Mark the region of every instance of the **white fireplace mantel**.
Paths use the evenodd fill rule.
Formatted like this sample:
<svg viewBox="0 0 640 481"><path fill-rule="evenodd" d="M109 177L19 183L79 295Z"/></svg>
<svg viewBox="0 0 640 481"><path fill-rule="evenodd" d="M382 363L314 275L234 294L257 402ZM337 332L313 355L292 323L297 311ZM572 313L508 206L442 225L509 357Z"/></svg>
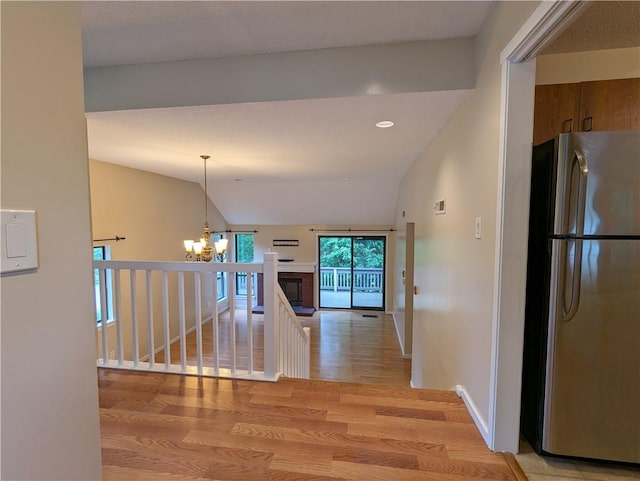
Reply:
<svg viewBox="0 0 640 481"><path fill-rule="evenodd" d="M315 266L316 264L312 262L308 263L302 262L278 262L278 272L304 272L311 273L315 272Z"/></svg>

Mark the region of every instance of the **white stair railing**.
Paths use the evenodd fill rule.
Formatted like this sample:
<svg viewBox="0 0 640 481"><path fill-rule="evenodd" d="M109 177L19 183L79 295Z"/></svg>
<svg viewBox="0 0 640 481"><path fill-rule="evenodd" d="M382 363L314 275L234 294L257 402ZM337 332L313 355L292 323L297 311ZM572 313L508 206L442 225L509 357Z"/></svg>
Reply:
<svg viewBox="0 0 640 481"><path fill-rule="evenodd" d="M274 381L282 374L291 377L309 377L309 339L307 331L303 340L298 333L302 328L284 295L277 292L277 253L265 253L263 264L121 261L94 261L99 287L100 312L106 323L98 321L98 366L133 370ZM265 301L263 327L264 336L259 336L259 322L255 324L252 312L253 285L254 273L263 273ZM246 316L236 317L235 273L244 273L247 279ZM220 303L220 308L229 312L224 321L220 319L218 306L219 288L225 287L225 295ZM188 352L187 335L195 333L195 352ZM211 322L211 335L204 336L202 326ZM162 362L156 362L156 355L164 355ZM263 360L263 371L255 368ZM284 339L280 332L288 334ZM299 365L294 367L293 358Z"/></svg>
<svg viewBox="0 0 640 481"><path fill-rule="evenodd" d="M302 326L291 306L282 289L277 284L276 288L278 303L278 309L280 322L279 339L279 353L278 351L280 370L284 376L298 378L309 378L310 374L309 370L310 366L310 328Z"/></svg>

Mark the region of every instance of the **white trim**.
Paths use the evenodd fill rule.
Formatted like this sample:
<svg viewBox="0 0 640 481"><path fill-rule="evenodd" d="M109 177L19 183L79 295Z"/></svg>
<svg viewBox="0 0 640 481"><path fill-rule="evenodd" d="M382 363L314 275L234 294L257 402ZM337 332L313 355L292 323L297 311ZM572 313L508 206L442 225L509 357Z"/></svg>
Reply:
<svg viewBox="0 0 640 481"><path fill-rule="evenodd" d="M392 311L391 315L393 319L396 335L401 349L401 353L402 357L406 359L410 359L412 358L412 354L406 354L405 349L405 347L399 332L398 327L396 320L396 313Z"/></svg>
<svg viewBox="0 0 640 481"><path fill-rule="evenodd" d="M416 389L416 385L414 383L412 379L410 381L410 386L412 389Z"/></svg>
<svg viewBox="0 0 640 481"><path fill-rule="evenodd" d="M502 72L497 207L492 336L492 349L490 383L489 419L486 442L493 451L517 452L518 445L522 350L522 340L524 332L524 286L526 275L526 259L522 259L523 240L522 231L523 220L528 218L528 187L526 166L522 165L525 145L523 141L525 129L532 135L533 106L531 101L535 84L535 64L518 64L533 57L570 23L588 3L580 1L572 2L558 0L541 3L501 52Z"/></svg>
<svg viewBox="0 0 640 481"><path fill-rule="evenodd" d="M507 62L502 64L503 93L501 117L502 121L500 140L498 210L496 214L496 245L490 382L489 419L489 448L498 451L518 452L519 417L524 325L524 312L526 281L526 255L528 234L529 198L535 79L535 60L525 63L514 64Z"/></svg>
<svg viewBox="0 0 640 481"><path fill-rule="evenodd" d="M457 385L453 388L456 393L464 402L475 424L486 443L489 444L490 432L487 424L468 392L462 385Z"/></svg>
<svg viewBox="0 0 640 481"><path fill-rule="evenodd" d="M316 262L286 262L278 261L278 273L315 273Z"/></svg>
<svg viewBox="0 0 640 481"><path fill-rule="evenodd" d="M172 271L195 272L229 272L233 273L256 272L263 272L263 264L259 263L242 263L220 262L187 262L165 261L135 261L93 260L93 268L132 270L149 270Z"/></svg>
<svg viewBox="0 0 640 481"><path fill-rule="evenodd" d="M495 415L498 384L498 365L501 321L500 316L500 308L502 296L502 287L503 233L504 196L505 184L504 176L506 151L505 138L506 134L509 64L502 62L500 126L500 147L498 167L498 191L497 198L495 255L494 268L494 290L492 321L492 341L490 375L489 412L489 423L488 436L485 440L490 448L494 450L496 425Z"/></svg>

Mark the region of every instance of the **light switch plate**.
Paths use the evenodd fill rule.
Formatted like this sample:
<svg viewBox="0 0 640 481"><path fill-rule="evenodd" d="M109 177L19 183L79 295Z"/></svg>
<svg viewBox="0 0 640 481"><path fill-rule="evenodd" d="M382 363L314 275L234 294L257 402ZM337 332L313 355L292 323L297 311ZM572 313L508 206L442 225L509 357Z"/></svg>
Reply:
<svg viewBox="0 0 640 481"><path fill-rule="evenodd" d="M2 245L1 251L1 270L2 274L33 270L38 268L37 244L36 221L36 212L32 210L9 210L1 209L1 218L2 232L0 241Z"/></svg>
<svg viewBox="0 0 640 481"><path fill-rule="evenodd" d="M481 239L482 237L482 218L480 217L476 217L475 220L475 239Z"/></svg>

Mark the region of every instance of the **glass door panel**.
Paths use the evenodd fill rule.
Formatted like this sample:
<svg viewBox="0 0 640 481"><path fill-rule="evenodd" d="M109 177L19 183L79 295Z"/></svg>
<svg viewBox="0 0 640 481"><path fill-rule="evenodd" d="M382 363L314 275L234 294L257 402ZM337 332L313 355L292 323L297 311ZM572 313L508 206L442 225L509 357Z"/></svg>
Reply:
<svg viewBox="0 0 640 481"><path fill-rule="evenodd" d="M352 242L350 237L337 237L319 236L319 264L320 280L319 285L320 289L319 300L320 308L351 308L351 275L352 253Z"/></svg>
<svg viewBox="0 0 640 481"><path fill-rule="evenodd" d="M352 307L357 308L380 309L384 309L384 297L385 237L355 237L353 240L353 261L352 276L353 280L352 293Z"/></svg>

